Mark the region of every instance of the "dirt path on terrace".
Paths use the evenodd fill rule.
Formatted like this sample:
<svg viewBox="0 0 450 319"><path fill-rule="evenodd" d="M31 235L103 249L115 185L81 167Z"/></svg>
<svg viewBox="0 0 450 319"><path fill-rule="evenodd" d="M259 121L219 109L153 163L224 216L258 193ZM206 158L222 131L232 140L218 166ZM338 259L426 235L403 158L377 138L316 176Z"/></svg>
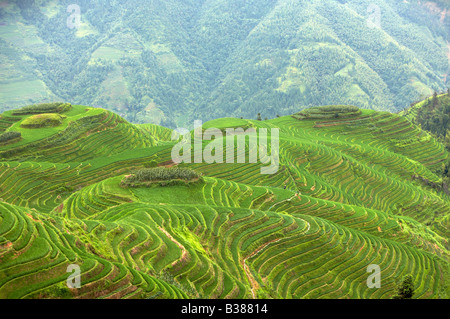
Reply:
<svg viewBox="0 0 450 319"><path fill-rule="evenodd" d="M259 284L258 283L251 273L249 267L246 263L247 259L251 258L258 254L265 249L271 244L277 242L278 242L283 239L287 239L298 236L298 234L296 234L296 235L285 238L281 238L272 240L264 244L258 249L254 251L254 252L244 259L242 264L247 277L249 281L251 286L251 290L253 299L256 299L255 292L255 290L259 288ZM305 232L306 234L310 229L310 223L300 218L299 218L309 226Z"/></svg>
<svg viewBox="0 0 450 319"><path fill-rule="evenodd" d="M181 258L173 262L172 265L173 266L179 262L185 260L186 257L188 252L187 251L185 247L181 244L169 233L164 229L162 227L158 226L159 230L161 231L173 242L182 250L182 253Z"/></svg>

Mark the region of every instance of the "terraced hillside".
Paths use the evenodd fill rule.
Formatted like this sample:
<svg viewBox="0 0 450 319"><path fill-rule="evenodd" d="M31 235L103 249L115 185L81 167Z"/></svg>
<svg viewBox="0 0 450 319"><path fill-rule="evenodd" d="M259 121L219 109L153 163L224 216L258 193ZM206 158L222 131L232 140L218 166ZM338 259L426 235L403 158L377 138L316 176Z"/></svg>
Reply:
<svg viewBox="0 0 450 319"><path fill-rule="evenodd" d="M17 132L12 139L0 146L0 298L393 298L397 284L408 274L413 276L415 298L449 298L450 260L450 197L441 186L442 180L437 171L450 156L441 143L400 115L364 110L339 111L337 107L316 108L302 113L266 121L219 119L204 124L204 128L215 127L223 131L231 127L279 129L279 170L273 175L260 174L261 163L184 163L177 165L199 177L192 181L180 178L168 180L156 179L132 185L124 182L132 176L149 176L157 165L160 173L173 173L172 148L178 141L171 141L172 130L154 125L133 125L107 110L73 105L70 110L61 111L62 121L59 126L31 128L21 124L36 115L10 111L1 114L0 126L3 133ZM79 265L81 273L81 288L68 288L68 265ZM369 288L367 267L374 264L381 268L381 288Z"/></svg>

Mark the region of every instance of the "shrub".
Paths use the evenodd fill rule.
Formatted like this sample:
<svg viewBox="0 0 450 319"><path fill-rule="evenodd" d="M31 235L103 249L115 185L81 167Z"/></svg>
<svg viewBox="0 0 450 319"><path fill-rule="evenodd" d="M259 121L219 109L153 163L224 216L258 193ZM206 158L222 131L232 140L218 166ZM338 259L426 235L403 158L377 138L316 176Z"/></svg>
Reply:
<svg viewBox="0 0 450 319"><path fill-rule="evenodd" d="M61 125L63 120L65 117L58 114L50 113L46 114L40 114L31 116L23 121L21 125L21 127L28 128L34 128L51 127Z"/></svg>
<svg viewBox="0 0 450 319"><path fill-rule="evenodd" d="M201 176L193 170L188 168L174 168L159 167L155 168L146 168L135 171L133 174L126 176L124 180L122 181L122 185L131 186L136 184L152 182L181 180L184 181L201 180Z"/></svg>
<svg viewBox="0 0 450 319"><path fill-rule="evenodd" d="M413 278L411 275L407 275L403 280L397 287L397 295L392 298L397 299L410 299L413 297L414 293L414 289Z"/></svg>
<svg viewBox="0 0 450 319"><path fill-rule="evenodd" d="M144 166L146 168L153 168L158 167L158 162L154 160L150 161L149 163L145 163Z"/></svg>
<svg viewBox="0 0 450 319"><path fill-rule="evenodd" d="M55 102L57 103L49 103L37 104L26 106L18 110L13 111L12 115L29 115L33 114L56 113L63 113L71 110L72 108L71 104L67 103Z"/></svg>
<svg viewBox="0 0 450 319"><path fill-rule="evenodd" d="M312 119L329 119L336 118L354 116L362 114L360 110L357 106L337 105L330 105L328 106L322 106L309 108L297 113L293 115L294 118L299 119L303 119L307 118Z"/></svg>
<svg viewBox="0 0 450 319"><path fill-rule="evenodd" d="M11 141L15 139L21 138L21 134L20 132L16 132L10 131L12 132L6 132L0 135L0 143L5 143Z"/></svg>

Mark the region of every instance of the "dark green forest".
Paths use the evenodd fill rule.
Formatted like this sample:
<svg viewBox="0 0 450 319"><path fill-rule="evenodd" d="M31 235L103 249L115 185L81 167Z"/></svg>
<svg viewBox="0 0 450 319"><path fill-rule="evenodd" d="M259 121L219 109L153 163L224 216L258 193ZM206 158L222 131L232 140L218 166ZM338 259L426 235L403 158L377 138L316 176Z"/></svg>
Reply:
<svg viewBox="0 0 450 319"><path fill-rule="evenodd" d="M448 89L446 93L442 94L435 93L430 97L420 102L413 104L410 108L400 113L405 116L413 123L418 125L423 129L433 134L445 147L450 152L450 89ZM444 182L448 185L450 185L450 158L444 163L441 170Z"/></svg>
<svg viewBox="0 0 450 319"><path fill-rule="evenodd" d="M429 1L427 6L413 1L382 0L373 5L361 0L270 1L266 0L213 0L95 1L79 0L80 19L78 27L70 28L69 21L76 21L75 12L66 10L75 1L26 0L11 2L0 8L0 82L2 86L0 97L0 109L5 110L24 105L44 102L67 101L71 103L97 106L112 110L134 123L153 123L171 127L190 124L193 119L207 120L227 116L255 118L259 112L264 119L290 114L311 106L337 104L387 111L399 111L418 99L446 89L446 75L448 71L447 47L449 32L449 18L442 14L448 6L446 1Z"/></svg>

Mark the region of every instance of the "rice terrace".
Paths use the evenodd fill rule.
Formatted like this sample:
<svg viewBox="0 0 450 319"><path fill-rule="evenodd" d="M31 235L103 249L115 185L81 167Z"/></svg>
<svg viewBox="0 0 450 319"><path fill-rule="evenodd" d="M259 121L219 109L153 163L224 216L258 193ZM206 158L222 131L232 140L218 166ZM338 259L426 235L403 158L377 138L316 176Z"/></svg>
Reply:
<svg viewBox="0 0 450 319"><path fill-rule="evenodd" d="M0 300L6 309L30 310L31 314L93 315L83 307L93 299L104 318L107 311L125 310L127 317L142 314L151 318L155 314L169 318L259 316L264 318L305 317L308 304L315 316L329 310L336 317L339 306L345 307L344 315L393 314L384 304L393 305L403 319L415 303L425 311L436 310L435 306L450 298L450 0L0 0ZM424 308L417 300L434 304ZM63 311L55 311L54 305L62 305Z"/></svg>
<svg viewBox="0 0 450 319"><path fill-rule="evenodd" d="M1 116L0 181L0 298L370 298L394 298L399 284L407 275L412 277L415 298L448 298L450 198L448 190L422 182L426 180L442 186L442 179L437 172L449 158L449 153L437 139L401 115L339 106L319 107L265 121L242 119L213 120L203 126L223 129L228 127L279 128L279 168L275 174L260 174L261 163L174 163L171 158L172 149L178 140L172 141L172 130L157 125L132 124L110 111L78 105L52 103L3 112ZM27 125L36 115L59 114L60 125L32 127ZM69 288L67 268L76 264L80 270L79 288ZM370 286L371 264L379 267L379 288ZM249 151L249 138L244 148Z"/></svg>

